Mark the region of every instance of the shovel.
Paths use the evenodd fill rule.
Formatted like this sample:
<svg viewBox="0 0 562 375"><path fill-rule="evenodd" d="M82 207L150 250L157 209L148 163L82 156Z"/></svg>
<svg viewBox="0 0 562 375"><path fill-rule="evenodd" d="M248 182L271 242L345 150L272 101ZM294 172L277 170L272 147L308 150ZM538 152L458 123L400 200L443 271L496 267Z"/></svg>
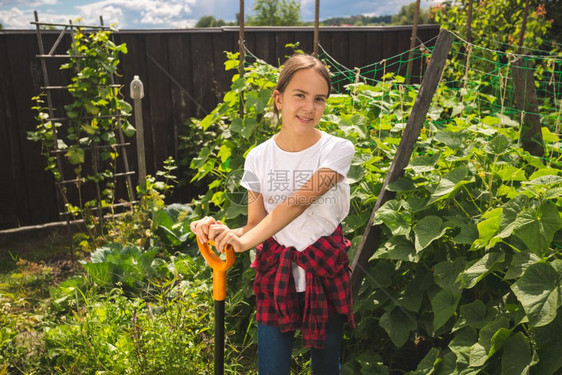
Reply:
<svg viewBox="0 0 562 375"><path fill-rule="evenodd" d="M214 362L215 364L214 375L220 375L224 374L224 320L226 289L226 271L233 265L235 258L233 247L230 244L225 246L226 261L222 261L210 247L215 245L213 241L209 241L203 245L197 237L198 246L202 255L213 270L213 298L215 302L215 345Z"/></svg>

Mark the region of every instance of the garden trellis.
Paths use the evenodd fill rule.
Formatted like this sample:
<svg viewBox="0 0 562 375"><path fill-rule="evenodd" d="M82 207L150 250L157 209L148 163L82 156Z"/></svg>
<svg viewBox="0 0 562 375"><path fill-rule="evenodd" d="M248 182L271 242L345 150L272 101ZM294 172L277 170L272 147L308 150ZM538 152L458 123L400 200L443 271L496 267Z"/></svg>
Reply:
<svg viewBox="0 0 562 375"><path fill-rule="evenodd" d="M128 207L134 202L134 192L131 177L135 172L130 170L127 149L130 143L125 141L124 128L131 130L127 120L131 107L121 100L120 90L123 86L115 83L114 76L122 49L114 44L110 37L111 27L103 26L103 20L100 16L100 25L60 24L39 22L38 13L34 12L38 44L44 83L41 89L45 93L35 97L38 124L37 131L30 134L31 139L43 142L43 151L48 161L48 168L54 173L58 200L59 216L68 222L72 219L78 219L87 210L98 216L101 224L105 213ZM49 76L49 66L46 60L71 61L67 64L58 66L59 69L74 69L72 81L53 85ZM46 28L61 28L59 36L47 53L45 49L42 32ZM54 108L52 96L54 91L71 93L72 100L65 96L64 108ZM56 53L64 37L70 33L73 42L67 53ZM117 203L115 194L121 186L120 181L124 181L122 194L128 198ZM90 49L88 44L101 46L99 50ZM42 95L46 96L47 106L43 104ZM119 169L118 160L122 165Z"/></svg>
<svg viewBox="0 0 562 375"><path fill-rule="evenodd" d="M478 108L479 112L487 115L487 119L499 118L499 126L515 125L520 127L520 144L532 154L542 157L546 164L554 163L553 167L560 168L560 162L553 157L559 156L560 144L559 140L562 109L562 57L542 50L527 51L534 54L520 54L481 47L463 39L454 33L453 50L446 70L443 75L443 82L446 86L464 92L470 87L479 91L478 96L469 99L450 109L451 115L448 120L453 122L455 116L472 107ZM389 59L362 67L351 69L340 64L324 51L324 57L334 72L334 86L344 93L349 85L359 82L372 85L387 77L386 71L390 68L399 73L408 70L403 68L413 63L422 65L419 71L423 72L426 60L431 56L434 47L420 46ZM376 232L368 225L356 255L354 266L359 266L360 276L354 271L354 291L358 291L363 271L368 260L378 248ZM439 118L443 108L434 107L429 113L426 126L428 130L441 128L444 124ZM543 150L543 138L555 143L547 150ZM406 77L399 79L404 82L421 77ZM383 202L374 207L372 217ZM505 46L513 50L519 49L515 46ZM388 181L390 183L401 174L396 175Z"/></svg>

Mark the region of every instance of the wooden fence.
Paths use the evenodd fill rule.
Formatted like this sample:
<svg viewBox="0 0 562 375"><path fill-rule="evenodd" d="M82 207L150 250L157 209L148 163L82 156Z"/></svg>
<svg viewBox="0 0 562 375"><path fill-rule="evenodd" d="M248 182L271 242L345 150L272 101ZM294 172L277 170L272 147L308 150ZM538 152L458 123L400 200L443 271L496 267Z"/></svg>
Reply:
<svg viewBox="0 0 562 375"><path fill-rule="evenodd" d="M135 75L139 75L144 84L143 112L147 173L152 174L162 167L162 163L169 155L177 159L180 140L179 135L187 119L193 117L202 118L213 109L229 87L233 73L224 71L225 51L238 51L238 27L224 27L222 28L167 30L123 30L115 33L115 42L127 44L128 53L122 57L120 76L117 81L124 85L123 93L127 101L132 103L129 93L129 84ZM44 83L38 53L38 45L35 30L1 30L0 35L0 182L0 230L59 221L54 180L50 173L44 171L45 161L40 152L40 145L27 140L27 132L35 129L31 97L39 94ZM361 67L395 56L408 50L410 42L411 26L387 27L320 27L320 45L335 60L348 68ZM308 27L291 28L283 27L249 27L245 29L246 47L252 54L276 66L292 51L284 45L297 42L304 51L312 52L313 29ZM68 72L59 70L62 61L51 61L48 66L50 84L69 82ZM423 25L418 27L418 40L431 46L439 31L438 25ZM188 186L178 191L175 198L180 201L189 201L194 194ZM53 44L58 35L58 31L44 31L43 38L47 43ZM53 94L55 107L69 95L62 90ZM58 53L65 53L71 43L69 37L60 44ZM132 169L136 169L136 151L132 147L129 157ZM414 65L414 74L419 74L419 69Z"/></svg>

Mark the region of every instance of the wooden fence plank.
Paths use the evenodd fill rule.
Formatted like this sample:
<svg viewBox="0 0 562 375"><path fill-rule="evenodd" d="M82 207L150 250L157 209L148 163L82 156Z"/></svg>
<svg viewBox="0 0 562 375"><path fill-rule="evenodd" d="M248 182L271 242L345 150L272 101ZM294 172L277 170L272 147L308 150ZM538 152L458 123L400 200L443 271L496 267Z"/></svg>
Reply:
<svg viewBox="0 0 562 375"><path fill-rule="evenodd" d="M15 223L19 224L20 220L18 213L18 204L24 191L23 189L18 189L17 185L23 185L22 181L18 179L19 175L16 160L18 150L16 146L19 140L13 130L13 124L16 115L14 109L14 101L12 83L10 77L11 69L8 59L4 59L0 65L0 82L5 82L5 90L0 90L0 102L5 104L0 106L0 160L10 161L4 164L4 168L0 168L0 181L5 182L0 185L0 202L2 202L2 208L0 211L0 228L7 227ZM5 36L0 35L0 56L8 56L9 52L7 48Z"/></svg>
<svg viewBox="0 0 562 375"><path fill-rule="evenodd" d="M208 31L192 29L163 31L159 30L127 30L114 33L116 43L127 43L129 53L121 57L120 71L123 77L116 77L118 83L124 84L123 94L126 101L133 103L129 96L129 85L134 75L139 75L145 86L147 96L142 100L148 173L153 174L161 165L162 159L170 155L177 157L178 141L176 135L183 120L189 117L201 118L214 108L222 90L230 86L230 77L218 63L225 46L233 45L232 51L238 51L238 27L224 27ZM39 224L58 219L54 183L51 174L43 170L45 163L38 144L27 140L26 131L35 129L35 121L31 112L31 96L38 94L43 83L40 62L37 58L37 38L34 30L0 30L0 52L4 53L0 66L0 84L0 137L9 133L9 140L3 139L1 145L7 145L10 151L0 162L0 175L9 178L9 187L0 190L0 229L25 225ZM351 44L362 46L361 38L366 38L365 61L371 63L392 55L396 51L375 41L381 40L383 34L410 30L406 27L374 27L356 28L320 27L320 45L343 65L352 66L366 65L351 60L361 58L359 51L348 51ZM249 27L246 31L246 39L250 44L249 49L260 58L274 65L284 61L291 52L284 44L300 41L307 51L308 39L312 40L312 28L265 28ZM169 76L163 74L147 55L147 45L151 56L170 72L187 90L193 98L184 103ZM49 77L67 83L71 73L58 69L63 60L55 59L48 62ZM70 96L64 89L53 94L58 117L64 116L63 104ZM429 39L437 34L438 26L422 26L418 30ZM65 53L70 46L70 36L65 36L57 52ZM136 152L134 142L129 153L131 169L136 169ZM45 30L44 34L49 41L55 41L60 31ZM67 166L66 172L70 173L72 168ZM200 102L202 109L194 102Z"/></svg>
<svg viewBox="0 0 562 375"><path fill-rule="evenodd" d="M148 59L148 65L149 71L145 86L145 97L147 97L151 112L151 121L147 124L152 130L153 157L151 169L147 160L147 173L153 174L161 168L163 162L170 154L170 144L173 144L171 125L171 120L172 114L168 107L171 102L170 93L170 85L168 56L166 47L167 43L168 35L162 33L158 33L147 36L146 45L146 51Z"/></svg>

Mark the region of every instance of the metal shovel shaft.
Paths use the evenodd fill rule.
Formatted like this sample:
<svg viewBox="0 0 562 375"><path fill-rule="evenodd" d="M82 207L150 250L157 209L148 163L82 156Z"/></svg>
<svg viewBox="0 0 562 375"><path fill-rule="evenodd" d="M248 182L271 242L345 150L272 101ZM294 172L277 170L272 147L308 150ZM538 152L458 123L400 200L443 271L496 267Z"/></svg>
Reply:
<svg viewBox="0 0 562 375"><path fill-rule="evenodd" d="M214 340L215 344L214 363L214 375L220 375L224 374L224 341L225 337L224 324L225 302L224 300L215 300L215 335Z"/></svg>
<svg viewBox="0 0 562 375"><path fill-rule="evenodd" d="M213 270L213 297L215 301L215 333L214 374L217 375L224 375L224 349L225 333L224 329L225 311L226 285L226 271L231 267L234 262L234 251L231 245L225 246L226 261L223 261L209 248L215 244L211 241L205 245L197 239L198 246L202 254Z"/></svg>

